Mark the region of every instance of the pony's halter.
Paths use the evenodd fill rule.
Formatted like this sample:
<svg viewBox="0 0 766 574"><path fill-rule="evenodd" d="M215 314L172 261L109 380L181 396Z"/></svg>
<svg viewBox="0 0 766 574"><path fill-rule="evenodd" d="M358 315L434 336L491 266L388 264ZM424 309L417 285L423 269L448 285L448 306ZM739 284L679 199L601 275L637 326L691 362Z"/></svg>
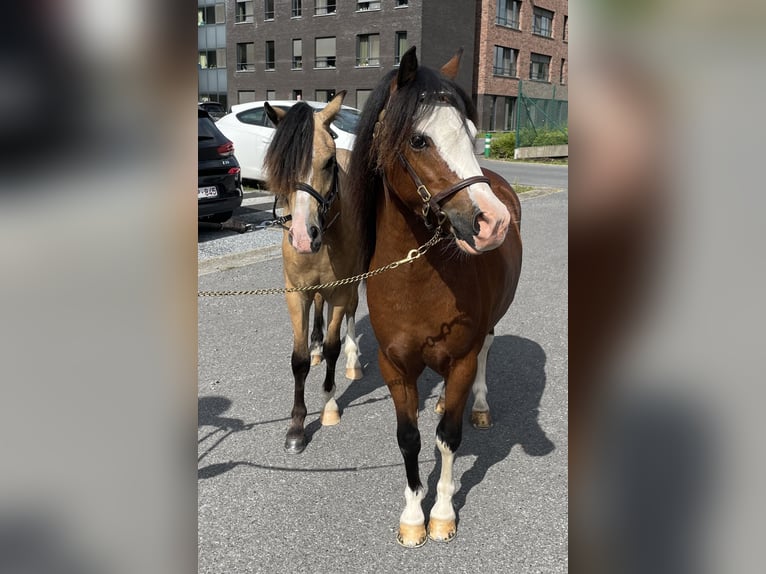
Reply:
<svg viewBox="0 0 766 574"><path fill-rule="evenodd" d="M485 183L489 185L490 181L486 176L472 176L458 182L451 187L438 193L433 195L422 181L412 166L401 152L397 152L397 156L416 186L416 190L423 204L421 213L425 224L428 229L432 229L434 226L429 220L429 215L432 213L436 221L436 226L441 227L448 218L441 208L441 203L447 200L459 191L476 183Z"/></svg>
<svg viewBox="0 0 766 574"><path fill-rule="evenodd" d="M339 194L338 162L334 160L333 173L333 179L330 192L325 198L308 183L300 182L296 183L296 188L307 193L317 201L319 205L319 214L321 226L323 232L331 226L338 217L338 214L328 223L325 226L325 219L332 205Z"/></svg>
<svg viewBox="0 0 766 574"><path fill-rule="evenodd" d="M426 227L431 230L435 227L441 228L448 219L448 217L441 208L441 203L446 201L455 194L461 190L477 183L483 183L490 184L490 180L485 176L472 176L458 182L448 189L432 194L402 152L397 152L397 157L416 186L416 190L423 204L421 214ZM377 137L382 127L386 112L385 106L379 114L373 133L373 138ZM442 91L437 94L438 100L447 103L451 102L451 94ZM391 188L384 171L383 178L386 185ZM420 95L420 100L424 101L426 97L425 92ZM431 214L435 220L435 223L431 221Z"/></svg>

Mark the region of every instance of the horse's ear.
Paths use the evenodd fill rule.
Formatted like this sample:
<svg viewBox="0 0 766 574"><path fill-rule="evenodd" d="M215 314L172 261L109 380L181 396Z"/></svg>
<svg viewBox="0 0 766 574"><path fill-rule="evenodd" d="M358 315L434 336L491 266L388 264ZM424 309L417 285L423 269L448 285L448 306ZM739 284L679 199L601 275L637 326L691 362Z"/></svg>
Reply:
<svg viewBox="0 0 766 574"><path fill-rule="evenodd" d="M408 49L402 57L400 62L396 85L397 88L401 88L410 82L414 80L418 67L418 61L416 55L416 47L414 46Z"/></svg>
<svg viewBox="0 0 766 574"><path fill-rule="evenodd" d="M317 112L317 118L322 124L327 125L333 120L339 111L347 91L341 89L321 111Z"/></svg>
<svg viewBox="0 0 766 574"><path fill-rule="evenodd" d="M275 126L278 125L281 120L286 114L287 112L280 108L275 108L271 106L268 102L264 102L264 108L269 118Z"/></svg>
<svg viewBox="0 0 766 574"><path fill-rule="evenodd" d="M462 55L464 51L463 47L460 47L453 57L445 64L442 67L440 71L446 77L451 80L455 80L457 76L459 69L460 62Z"/></svg>

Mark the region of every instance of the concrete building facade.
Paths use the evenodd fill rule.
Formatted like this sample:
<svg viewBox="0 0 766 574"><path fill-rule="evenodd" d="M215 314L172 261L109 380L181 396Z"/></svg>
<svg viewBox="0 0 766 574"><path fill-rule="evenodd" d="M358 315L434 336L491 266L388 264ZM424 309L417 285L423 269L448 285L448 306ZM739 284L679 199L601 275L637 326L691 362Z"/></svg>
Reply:
<svg viewBox="0 0 766 574"><path fill-rule="evenodd" d="M341 89L348 92L344 103L361 109L373 88L386 73L398 65L399 59L409 46L416 46L421 64L438 69L462 46L464 51L458 82L473 98L479 112L479 130L512 130L520 85L529 96L566 98L567 70L567 0L386 0L370 1L348 0L197 0L200 5L223 5L223 24L214 24L215 34L204 30L208 58L211 45L220 50L219 26L225 27L225 54L217 53L214 85L211 71L200 69L200 95L225 86L227 104L270 99L308 99L326 101ZM206 78L203 92L202 71L212 77Z"/></svg>
<svg viewBox="0 0 766 574"><path fill-rule="evenodd" d="M199 78L198 83L198 91L199 101L217 101L228 107L227 63L226 22L226 5L224 0L198 0L198 48L199 52L198 69Z"/></svg>
<svg viewBox="0 0 766 574"><path fill-rule="evenodd" d="M382 77L395 66L408 46L417 46L419 59L424 65L437 66L447 61L458 47L464 46L467 64L459 79L470 94L473 79L470 63L474 58L475 9L473 3L459 0L391 0L369 1L343 0L230 0L227 4L227 34L230 58L236 65L227 68L230 104L252 100L301 98L325 101L338 91L347 90L346 104L361 108L370 92Z"/></svg>

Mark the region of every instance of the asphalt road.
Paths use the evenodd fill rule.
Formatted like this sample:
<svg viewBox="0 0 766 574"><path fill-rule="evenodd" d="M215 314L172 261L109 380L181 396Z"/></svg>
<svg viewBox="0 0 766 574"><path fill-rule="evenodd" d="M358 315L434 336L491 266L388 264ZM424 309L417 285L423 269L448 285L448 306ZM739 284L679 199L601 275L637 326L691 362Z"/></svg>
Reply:
<svg viewBox="0 0 766 574"><path fill-rule="evenodd" d="M455 464L458 537L446 545L430 541L420 549L407 550L396 545L395 534L404 501L405 474L396 442L393 405L377 366L376 343L370 327L364 295L356 319L366 377L354 383L338 378L338 400L343 416L340 426L324 428L317 422L323 366L312 368L307 385L307 432L311 439L303 454L291 457L282 448L292 403L293 383L290 368L292 335L283 296L249 296L199 299L198 534L199 574L262 572L317 573L461 572L564 573L567 563L567 192L523 197L524 264L515 303L499 324L488 364L489 399L495 425L488 431L478 432L467 424ZM433 412L440 379L428 370L421 378L421 475L428 488L424 509L427 515L434 500L439 464L433 439L438 418ZM200 290L243 289L283 286L280 258L266 260L200 275Z"/></svg>

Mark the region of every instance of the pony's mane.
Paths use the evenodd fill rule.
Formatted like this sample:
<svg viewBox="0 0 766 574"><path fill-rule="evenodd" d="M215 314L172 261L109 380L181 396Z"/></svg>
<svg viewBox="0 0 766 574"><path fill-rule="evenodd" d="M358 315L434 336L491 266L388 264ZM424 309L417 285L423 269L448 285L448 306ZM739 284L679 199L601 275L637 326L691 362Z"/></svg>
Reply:
<svg viewBox="0 0 766 574"><path fill-rule="evenodd" d="M278 124L271 143L267 151L264 162L264 167L267 173L269 190L276 195L283 196L289 195L295 188L297 183L305 179L310 170L313 152L314 118L314 111L306 102L298 102L290 108L286 114Z"/></svg>
<svg viewBox="0 0 766 574"><path fill-rule="evenodd" d="M436 105L446 102L456 108L463 118L476 122L476 110L470 98L460 86L434 70L419 65L414 79L396 90L389 98L392 83L396 81L398 70L392 70L381 80L369 97L359 121L349 172L349 185L353 192L353 206L354 218L360 227L358 236L361 240L365 269L369 266L375 245L377 195L382 193L383 185L382 178L383 170L393 165L399 152L406 143L415 123L423 115L428 115ZM385 116L381 126L376 127L380 113L385 108Z"/></svg>

